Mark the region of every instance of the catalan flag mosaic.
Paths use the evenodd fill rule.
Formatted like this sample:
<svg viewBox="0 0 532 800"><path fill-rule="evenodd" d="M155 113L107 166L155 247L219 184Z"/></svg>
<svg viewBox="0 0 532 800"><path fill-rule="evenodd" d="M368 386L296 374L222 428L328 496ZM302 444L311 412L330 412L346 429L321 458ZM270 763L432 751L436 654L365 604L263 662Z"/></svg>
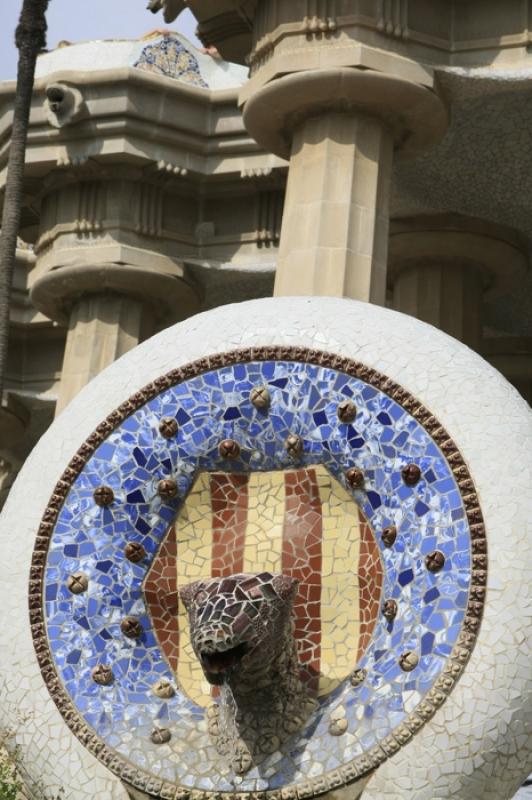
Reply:
<svg viewBox="0 0 532 800"><path fill-rule="evenodd" d="M43 608L47 645L60 687L60 709L81 720L84 738L126 780L166 797L184 797L187 792L266 792L317 781L327 789L359 777L402 746L445 699L468 656L482 609L485 550L479 533L482 521L466 466L430 413L396 385L357 364L348 368L300 349L292 358L236 353L214 367L206 361L152 385L150 392L125 404L86 448L58 488L65 501L52 507L43 523L49 542L43 573ZM231 593L240 594L248 614L269 593L274 597L289 579L299 678L310 698L309 713L282 741L270 736L270 752L239 770L221 756L209 732L219 699L217 690L206 679L191 642L190 620L180 592L190 584L225 596L221 606L231 615Z"/></svg>

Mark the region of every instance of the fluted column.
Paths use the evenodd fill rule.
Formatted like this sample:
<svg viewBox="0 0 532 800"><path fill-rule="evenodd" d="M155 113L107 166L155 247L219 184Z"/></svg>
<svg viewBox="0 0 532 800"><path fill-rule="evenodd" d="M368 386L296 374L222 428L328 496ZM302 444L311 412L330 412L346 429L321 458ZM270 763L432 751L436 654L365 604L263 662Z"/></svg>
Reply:
<svg viewBox="0 0 532 800"><path fill-rule="evenodd" d="M392 308L434 325L477 351L481 351L482 333L482 307L485 298L504 291L525 274L528 262L525 242L511 229L480 220L458 215L442 214L405 218L393 222L390 240L389 281L392 291Z"/></svg>

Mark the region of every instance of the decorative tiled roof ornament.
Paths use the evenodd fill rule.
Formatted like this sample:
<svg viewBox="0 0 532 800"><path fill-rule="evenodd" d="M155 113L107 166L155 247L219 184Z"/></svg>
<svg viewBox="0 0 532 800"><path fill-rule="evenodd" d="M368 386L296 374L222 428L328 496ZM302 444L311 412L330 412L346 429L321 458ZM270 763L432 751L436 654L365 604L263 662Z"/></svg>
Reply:
<svg viewBox="0 0 532 800"><path fill-rule="evenodd" d="M170 34L144 48L140 56L133 66L140 69L182 81L201 88L210 88L201 75L198 62L194 55L185 47L178 37Z"/></svg>
<svg viewBox="0 0 532 800"><path fill-rule="evenodd" d="M162 8L164 19L167 23L176 19L186 6L185 0L151 0L146 8L154 13L159 12Z"/></svg>

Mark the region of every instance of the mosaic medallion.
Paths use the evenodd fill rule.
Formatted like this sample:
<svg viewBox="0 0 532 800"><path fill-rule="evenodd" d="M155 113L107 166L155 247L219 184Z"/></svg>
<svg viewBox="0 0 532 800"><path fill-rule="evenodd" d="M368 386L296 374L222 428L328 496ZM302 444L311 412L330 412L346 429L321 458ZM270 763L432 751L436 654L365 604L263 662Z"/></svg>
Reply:
<svg viewBox="0 0 532 800"><path fill-rule="evenodd" d="M459 677L473 647L483 608L487 562L483 521L473 483L457 447L430 412L393 381L361 364L303 348L271 348L242 351L206 358L159 379L127 401L103 422L70 462L46 510L35 548L30 590L30 611L38 657L48 687L67 723L89 749L126 781L155 796L174 799L222 792L271 793L291 786L291 798L319 795L365 775L406 743L443 702ZM219 691L207 679L192 641L190 620L219 604L243 631L242 611L260 615L260 603L283 596L290 586L295 662L308 710L284 736L265 736L261 759L237 767L217 747L211 731L218 725Z"/></svg>
<svg viewBox="0 0 532 800"><path fill-rule="evenodd" d="M166 35L161 39L146 46L137 60L133 65L135 68L165 76L202 88L209 88L201 74L198 62L194 55L183 44L177 36Z"/></svg>

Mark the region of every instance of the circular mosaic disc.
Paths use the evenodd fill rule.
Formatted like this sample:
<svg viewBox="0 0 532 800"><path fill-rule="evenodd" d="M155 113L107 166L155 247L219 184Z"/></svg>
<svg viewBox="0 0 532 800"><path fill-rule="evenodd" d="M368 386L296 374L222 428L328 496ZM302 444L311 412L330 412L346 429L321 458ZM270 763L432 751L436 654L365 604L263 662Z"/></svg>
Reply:
<svg viewBox="0 0 532 800"><path fill-rule="evenodd" d="M487 564L483 522L474 485L457 447L430 412L392 380L361 364L317 351L271 347L237 351L200 360L156 380L113 412L81 447L57 485L41 524L33 561L30 606L37 655L48 687L67 723L88 748L127 782L156 796L175 798L175 793L272 792L293 784L301 798L323 793L365 775L406 743L444 701L469 658L481 620ZM265 571L289 575L300 580L294 612L301 675L319 702L310 719L277 750L243 776L235 775L209 739L205 707L212 698L191 649L186 616L178 598L178 588L196 579Z"/></svg>

